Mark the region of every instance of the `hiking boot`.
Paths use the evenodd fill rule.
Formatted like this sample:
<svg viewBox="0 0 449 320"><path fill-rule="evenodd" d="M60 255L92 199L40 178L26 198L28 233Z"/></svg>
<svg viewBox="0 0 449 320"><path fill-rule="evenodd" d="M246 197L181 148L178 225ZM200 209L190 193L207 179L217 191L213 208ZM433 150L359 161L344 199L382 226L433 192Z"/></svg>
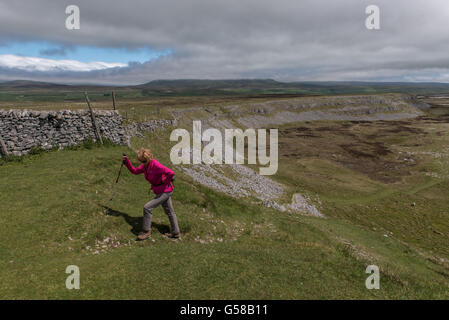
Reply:
<svg viewBox="0 0 449 320"><path fill-rule="evenodd" d="M143 231L139 232L138 237L137 235L137 240L140 241L148 239L151 237L151 230L149 231Z"/></svg>
<svg viewBox="0 0 449 320"><path fill-rule="evenodd" d="M177 239L180 237L180 233L165 233L164 236L168 238Z"/></svg>

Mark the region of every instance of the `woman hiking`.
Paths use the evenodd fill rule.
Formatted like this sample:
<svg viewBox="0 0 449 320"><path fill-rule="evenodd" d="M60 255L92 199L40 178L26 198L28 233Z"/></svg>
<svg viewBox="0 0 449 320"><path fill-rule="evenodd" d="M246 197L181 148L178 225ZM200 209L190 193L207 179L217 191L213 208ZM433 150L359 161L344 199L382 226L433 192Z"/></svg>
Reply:
<svg viewBox="0 0 449 320"><path fill-rule="evenodd" d="M154 158L150 149L141 148L137 154L137 160L142 163L135 169L126 155L123 156L123 162L132 174L139 174L144 173L145 179L152 185L152 189L156 196L143 207L143 220L142 231L137 235L137 240L145 240L151 237L152 210L161 205L168 216L171 227L171 232L163 234L170 238L179 238L180 232L176 215L174 211L171 198L174 188L172 181L174 177L174 172L160 163Z"/></svg>

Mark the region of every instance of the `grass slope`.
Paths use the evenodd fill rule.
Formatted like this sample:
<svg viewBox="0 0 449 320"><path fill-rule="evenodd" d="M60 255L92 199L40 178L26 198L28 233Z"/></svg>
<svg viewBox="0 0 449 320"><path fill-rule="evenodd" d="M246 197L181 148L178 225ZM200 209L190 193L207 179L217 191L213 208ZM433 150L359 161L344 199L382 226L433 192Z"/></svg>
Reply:
<svg viewBox="0 0 449 320"><path fill-rule="evenodd" d="M412 177L406 184L382 182L333 161L321 160L316 155L289 157L282 153L279 173L275 178L286 185L289 193L303 192L318 196L323 202L323 213L329 217L322 219L275 211L257 206L247 199L237 200L198 185L178 171L175 192L173 199L183 235L182 240L174 241L163 238L161 233L168 231L168 220L160 207L153 214L153 240L135 243L135 233L140 225L143 205L149 200L148 185L141 176L136 177L124 170L113 202L108 201L119 166L122 152L133 153L125 147L109 146L75 150L63 150L27 156L20 162L5 162L0 167L0 297L4 299L32 298L108 299L345 299L448 298L448 273L446 263L439 261L428 247L433 244L438 255L447 257L444 240L439 247L430 232L421 231L424 241L414 233L421 230L416 216L409 225L410 213L398 208L408 207L413 195L423 201L417 208L438 201L445 201L436 206L444 207L449 186L446 180L439 182ZM133 146L150 145L159 160L168 165L167 133L157 132L143 140L133 140ZM372 263L381 268L381 290L365 289L365 269ZM67 290L65 285L67 265L78 265L81 273L81 290ZM434 219L439 213L435 209L428 219L442 223L444 219ZM105 206L112 209L113 215L105 215ZM394 230L394 235L384 236L386 229Z"/></svg>

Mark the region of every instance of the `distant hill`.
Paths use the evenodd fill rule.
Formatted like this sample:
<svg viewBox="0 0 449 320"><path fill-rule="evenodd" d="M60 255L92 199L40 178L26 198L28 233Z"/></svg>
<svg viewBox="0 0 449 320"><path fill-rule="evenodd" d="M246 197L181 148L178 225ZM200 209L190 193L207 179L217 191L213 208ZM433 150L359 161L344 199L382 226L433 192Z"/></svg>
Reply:
<svg viewBox="0 0 449 320"><path fill-rule="evenodd" d="M0 82L0 91L9 91L7 90L16 91L39 90L45 91L64 90L72 91L75 90L81 90L81 91L89 89L103 90L108 89L115 88L115 87L100 85L90 85L78 84L74 85L68 84L63 84L44 82L39 81L21 80L10 81Z"/></svg>
<svg viewBox="0 0 449 320"><path fill-rule="evenodd" d="M138 87L156 89L163 89L168 88L179 89L183 88L196 89L211 89L236 88L247 87L258 88L281 87L285 85L285 83L280 82L270 79L255 79L215 80L193 79L182 79L178 80L156 80L137 86Z"/></svg>
<svg viewBox="0 0 449 320"><path fill-rule="evenodd" d="M307 82L281 82L270 79L235 79L217 80L195 79L182 79L178 80L155 80L140 85L128 86L118 86L84 85L80 84L74 85L59 84L35 81L17 80L0 83L0 92L17 92L38 91L47 92L52 91L52 93L68 91L77 92L87 91L100 93L114 90L118 92L131 91L135 92L137 96L174 96L217 95L245 96L266 95L320 95L353 94L398 93L421 94L432 94L449 93L449 83L412 83L390 82Z"/></svg>
<svg viewBox="0 0 449 320"><path fill-rule="evenodd" d="M16 80L12 81L8 81L0 83L0 89L6 90L5 89L17 90L20 89L46 89L65 88L70 87L69 85L50 83L37 81L21 80Z"/></svg>
<svg viewBox="0 0 449 320"><path fill-rule="evenodd" d="M270 79L241 79L219 80L189 79L184 79L180 80L156 80L134 87L142 89L145 94L153 94L157 93L162 94L239 94L243 92L248 93L255 92L260 93L264 90L277 89L281 89L286 87L285 83L280 82Z"/></svg>
<svg viewBox="0 0 449 320"><path fill-rule="evenodd" d="M186 79L182 80L157 80L133 87L142 89L145 94L237 94L304 94L308 95L339 94L387 93L387 92L410 93L421 94L449 92L449 83L412 83L390 82L341 82L337 81L333 82L281 82L270 79L201 80L195 79Z"/></svg>

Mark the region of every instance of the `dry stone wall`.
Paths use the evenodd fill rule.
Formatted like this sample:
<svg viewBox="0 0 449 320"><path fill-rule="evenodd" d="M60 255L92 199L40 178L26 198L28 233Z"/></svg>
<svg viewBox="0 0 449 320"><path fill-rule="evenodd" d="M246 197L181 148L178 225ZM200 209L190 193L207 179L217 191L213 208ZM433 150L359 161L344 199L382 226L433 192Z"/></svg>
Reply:
<svg viewBox="0 0 449 320"><path fill-rule="evenodd" d="M8 111L0 110L0 139L3 140L7 153L12 155L19 156L24 155L34 148L50 149L55 147L62 148L77 145L88 139L96 140L95 130L93 126L91 115L88 110L35 111L19 110L10 110ZM127 145L131 136L139 134L139 131L153 131L159 126L163 127L173 124L173 120L153 120L147 123L137 124L132 124L126 127L123 126L121 115L116 111L112 111L96 110L95 115L101 136L117 144ZM3 156L1 149L0 156Z"/></svg>

